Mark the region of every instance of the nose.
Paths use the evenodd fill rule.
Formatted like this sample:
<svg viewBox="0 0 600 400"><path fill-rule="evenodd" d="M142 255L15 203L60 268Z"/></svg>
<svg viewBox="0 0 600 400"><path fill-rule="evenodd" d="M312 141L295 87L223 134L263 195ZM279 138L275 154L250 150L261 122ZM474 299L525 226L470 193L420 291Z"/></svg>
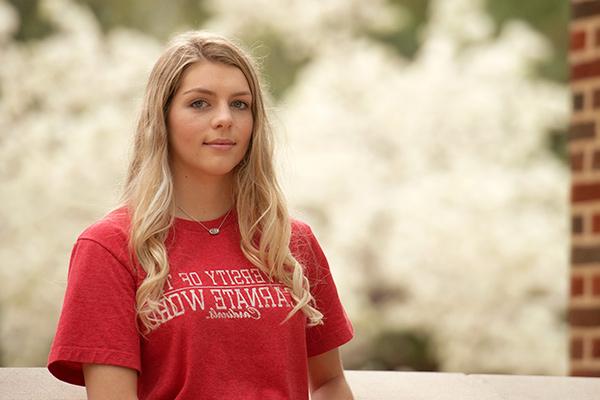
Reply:
<svg viewBox="0 0 600 400"><path fill-rule="evenodd" d="M232 124L232 115L230 110L227 104L226 105L222 105L217 108L213 120L213 128L217 129L218 128L230 128Z"/></svg>

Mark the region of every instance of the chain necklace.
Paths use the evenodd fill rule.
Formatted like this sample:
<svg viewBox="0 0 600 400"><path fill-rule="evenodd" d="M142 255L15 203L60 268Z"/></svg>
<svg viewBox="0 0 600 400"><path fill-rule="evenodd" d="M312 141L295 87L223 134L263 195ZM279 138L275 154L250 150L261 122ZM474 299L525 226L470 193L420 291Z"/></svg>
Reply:
<svg viewBox="0 0 600 400"><path fill-rule="evenodd" d="M209 228L207 227L201 222L189 214L182 208L179 206L177 206L185 215L193 220L199 224L205 229L207 230L210 235L218 235L220 232L220 230L233 208L232 206L223 219L219 227L215 228Z"/></svg>

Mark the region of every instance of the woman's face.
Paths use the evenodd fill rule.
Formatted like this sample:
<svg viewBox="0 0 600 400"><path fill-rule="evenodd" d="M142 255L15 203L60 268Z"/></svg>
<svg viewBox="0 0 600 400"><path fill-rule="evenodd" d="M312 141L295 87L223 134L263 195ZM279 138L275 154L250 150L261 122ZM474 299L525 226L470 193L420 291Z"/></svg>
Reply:
<svg viewBox="0 0 600 400"><path fill-rule="evenodd" d="M191 65L185 70L179 87L172 100L167 116L167 126L169 138L171 166L175 174L193 175L200 178L221 177L230 176L234 168L243 158L248 148L253 128L253 117L251 109L252 98L247 80L241 70L233 66L205 61L200 61Z"/></svg>

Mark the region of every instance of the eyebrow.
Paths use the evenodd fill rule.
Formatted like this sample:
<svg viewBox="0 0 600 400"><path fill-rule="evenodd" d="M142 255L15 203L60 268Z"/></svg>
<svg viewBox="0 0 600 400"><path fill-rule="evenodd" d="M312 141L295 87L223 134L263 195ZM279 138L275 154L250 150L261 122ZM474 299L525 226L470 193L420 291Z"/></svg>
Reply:
<svg viewBox="0 0 600 400"><path fill-rule="evenodd" d="M210 90L204 88L198 87L194 88L191 88L182 93L184 95L191 92L199 92L208 94L214 96L216 93ZM232 96L236 96L247 95L251 96L251 93L247 91L240 91L231 94Z"/></svg>

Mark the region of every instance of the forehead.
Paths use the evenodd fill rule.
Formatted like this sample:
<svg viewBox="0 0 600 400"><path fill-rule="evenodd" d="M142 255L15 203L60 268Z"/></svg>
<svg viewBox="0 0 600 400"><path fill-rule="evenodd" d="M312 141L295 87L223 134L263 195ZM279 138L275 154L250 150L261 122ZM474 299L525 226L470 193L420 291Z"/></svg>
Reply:
<svg viewBox="0 0 600 400"><path fill-rule="evenodd" d="M237 67L225 64L206 61L199 61L187 67L183 74L178 92L182 93L189 89L200 88L208 89L215 92L222 92L226 93L231 92L250 91L248 83L242 71Z"/></svg>

